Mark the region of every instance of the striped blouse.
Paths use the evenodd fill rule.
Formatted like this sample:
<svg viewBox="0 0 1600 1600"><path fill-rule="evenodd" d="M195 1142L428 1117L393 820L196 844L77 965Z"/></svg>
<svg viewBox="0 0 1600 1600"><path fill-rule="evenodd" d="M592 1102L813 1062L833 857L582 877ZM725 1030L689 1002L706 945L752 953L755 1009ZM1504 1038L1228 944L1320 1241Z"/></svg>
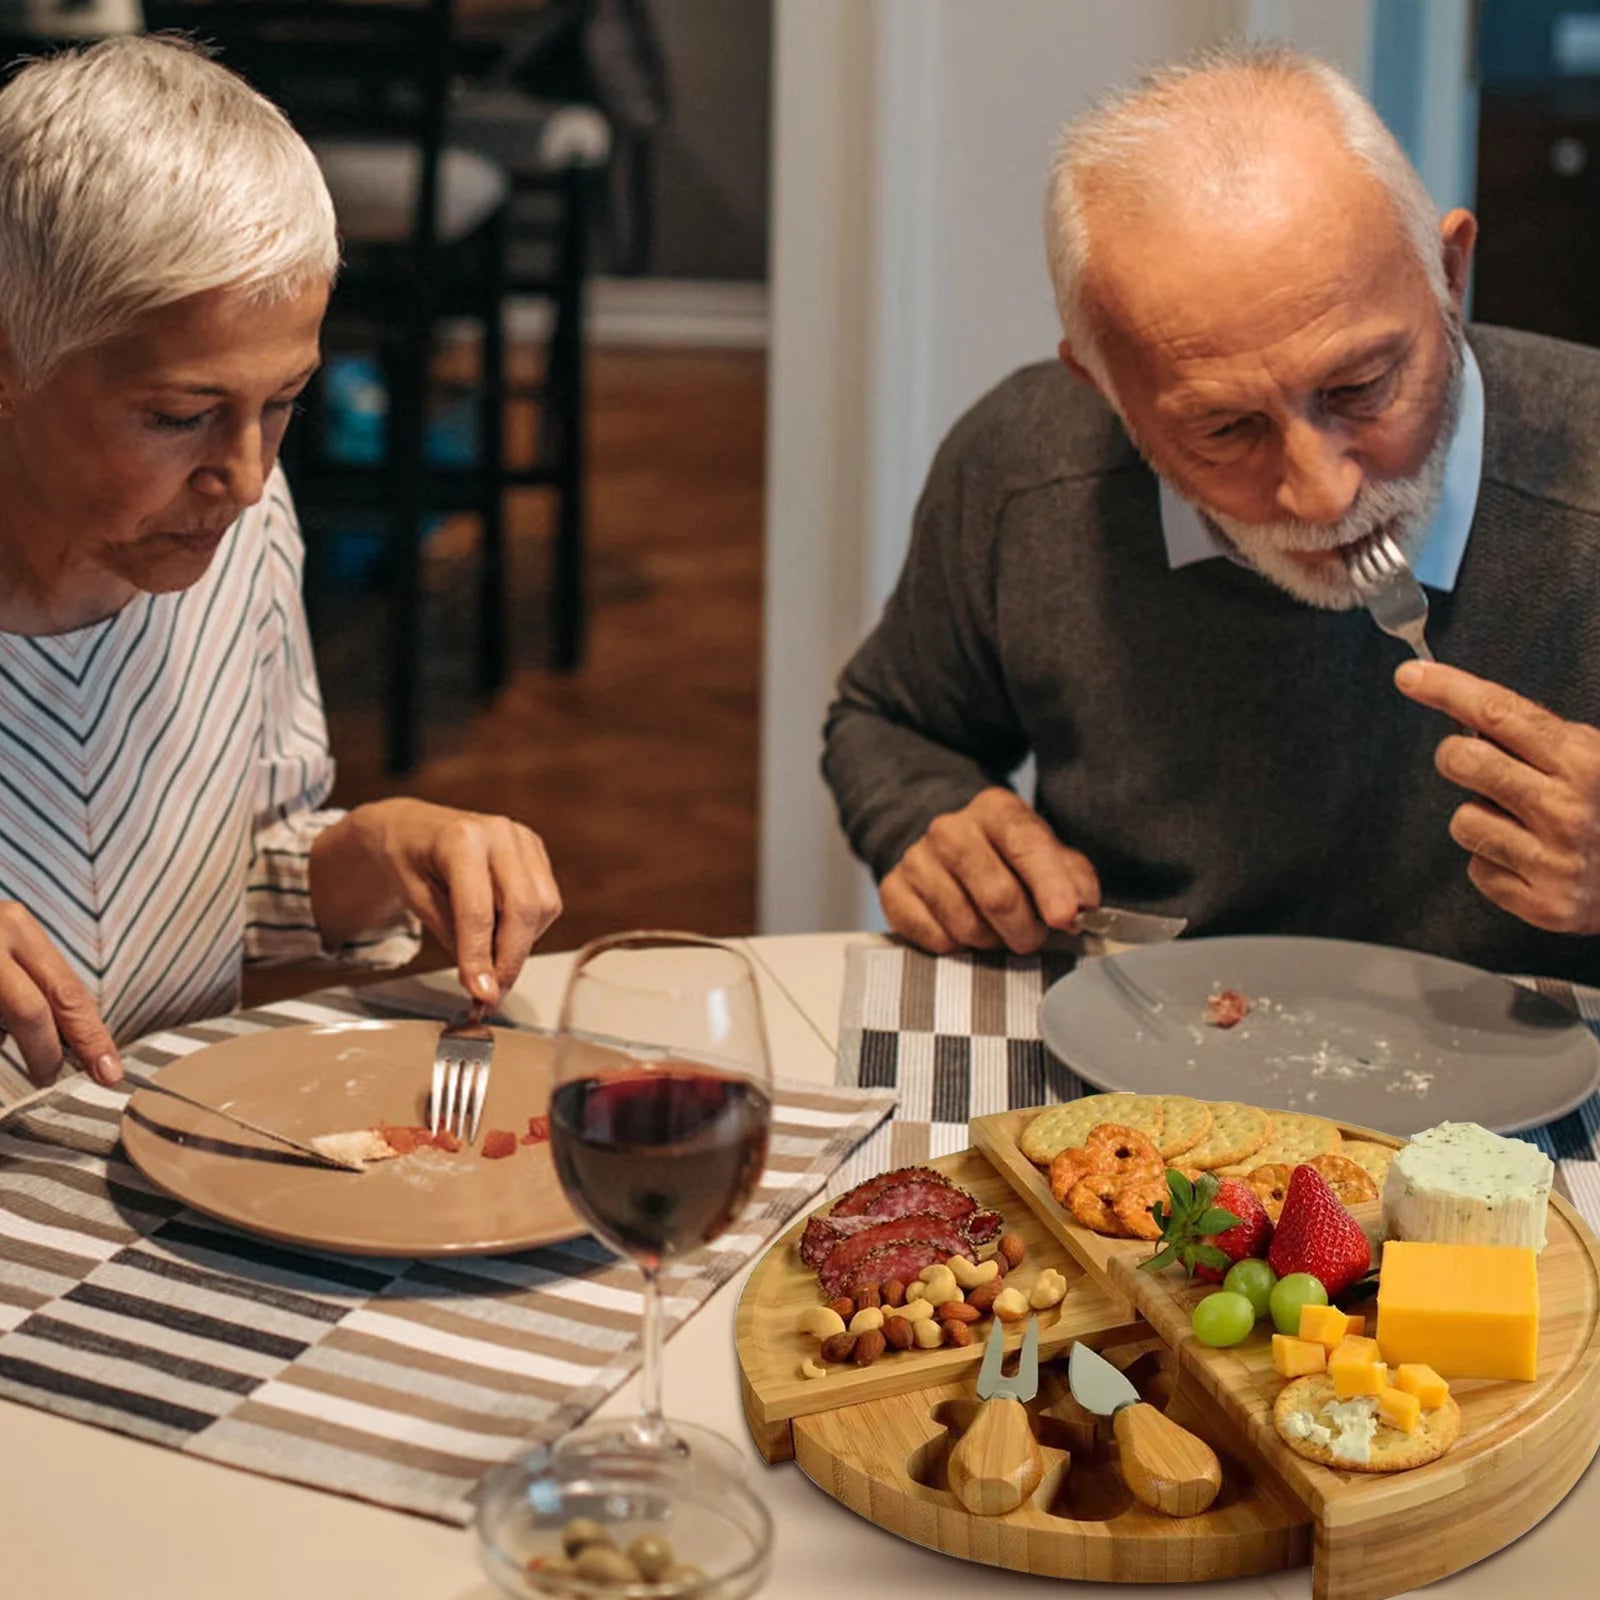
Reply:
<svg viewBox="0 0 1600 1600"><path fill-rule="evenodd" d="M323 808L335 775L300 592L303 546L288 486L279 468L260 502L239 519L201 582L179 593L140 596L111 619L50 638L0 633L0 900L18 901L34 915L90 991L117 1042L235 1008L244 965L324 958L309 899L309 852L315 836L343 813ZM372 966L397 965L417 952L417 927L409 920L338 951L331 958ZM28 1087L13 1040L0 1051L0 1103Z"/></svg>

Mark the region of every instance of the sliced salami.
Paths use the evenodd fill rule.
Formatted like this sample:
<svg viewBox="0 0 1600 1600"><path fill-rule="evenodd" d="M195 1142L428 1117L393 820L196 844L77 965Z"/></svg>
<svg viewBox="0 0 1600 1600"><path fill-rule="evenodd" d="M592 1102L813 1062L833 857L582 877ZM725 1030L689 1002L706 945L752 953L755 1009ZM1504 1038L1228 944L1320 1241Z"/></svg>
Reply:
<svg viewBox="0 0 1600 1600"><path fill-rule="evenodd" d="M877 1252L884 1247L912 1241L932 1247L936 1251L923 1265L957 1255L974 1256L973 1248L961 1224L933 1215L914 1215L882 1221L840 1242L828 1253L818 1272L822 1285L828 1296L840 1295L859 1282L873 1281L870 1277L859 1277L860 1264L876 1257Z"/></svg>
<svg viewBox="0 0 1600 1600"><path fill-rule="evenodd" d="M883 1191L915 1179L927 1181L950 1188L955 1187L944 1175L930 1168L918 1166L899 1169L866 1180L840 1198L831 1209L830 1215L834 1217L868 1214L875 1209L873 1203Z"/></svg>
<svg viewBox="0 0 1600 1600"><path fill-rule="evenodd" d="M882 1218L869 1215L839 1217L819 1215L809 1218L797 1248L801 1261L812 1270L818 1269L830 1251L842 1240L876 1225Z"/></svg>
<svg viewBox="0 0 1600 1600"><path fill-rule="evenodd" d="M822 1277L823 1288L829 1296L852 1295L867 1283L881 1283L894 1279L910 1283L928 1268L946 1260L954 1253L945 1240L907 1239L878 1245L869 1250L847 1270L842 1267L834 1270L832 1261L825 1265Z"/></svg>

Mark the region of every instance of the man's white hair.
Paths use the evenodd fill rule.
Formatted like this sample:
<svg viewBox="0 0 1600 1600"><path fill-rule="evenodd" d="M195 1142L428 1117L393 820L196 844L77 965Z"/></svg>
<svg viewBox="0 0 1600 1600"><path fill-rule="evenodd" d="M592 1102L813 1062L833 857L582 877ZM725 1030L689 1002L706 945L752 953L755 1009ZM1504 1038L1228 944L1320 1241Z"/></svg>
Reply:
<svg viewBox="0 0 1600 1600"><path fill-rule="evenodd" d="M1333 131L1347 152L1378 180L1393 202L1399 222L1441 305L1449 302L1437 211L1411 163L1369 102L1342 73L1324 62L1280 45L1216 47L1150 75L1061 128L1051 169L1046 206L1046 236L1055 297L1064 337L1076 360L1115 404L1084 286L1092 256L1083 195L1091 185L1134 200L1171 183L1168 165L1179 152L1187 175L1222 192L1246 171L1249 157L1263 149L1286 106L1331 118Z"/></svg>
<svg viewBox="0 0 1600 1600"><path fill-rule="evenodd" d="M334 277L339 256L333 206L314 156L280 111L238 77L180 38L120 37L29 64L0 94L0 329L25 384L38 385L65 354L119 337L145 312L215 288L236 288L271 304Z"/></svg>

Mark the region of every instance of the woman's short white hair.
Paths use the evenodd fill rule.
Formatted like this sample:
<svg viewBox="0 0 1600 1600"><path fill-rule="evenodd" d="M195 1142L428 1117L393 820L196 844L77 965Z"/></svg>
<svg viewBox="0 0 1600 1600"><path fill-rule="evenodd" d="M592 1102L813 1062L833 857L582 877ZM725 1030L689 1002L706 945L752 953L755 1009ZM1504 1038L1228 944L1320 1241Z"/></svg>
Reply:
<svg viewBox="0 0 1600 1600"><path fill-rule="evenodd" d="M1440 304L1449 303L1437 211L1413 166L1370 103L1343 74L1326 63L1280 45L1216 47L1153 73L1061 128L1051 169L1046 206L1046 236L1055 297L1064 337L1074 356L1114 404L1084 287L1091 255L1082 194L1088 183L1103 184L1127 196L1154 189L1164 180L1156 165L1180 148L1186 169L1224 183L1240 166L1241 147L1255 134L1269 134L1269 118L1288 104L1331 113L1334 130L1346 150L1379 181L1393 202L1400 222Z"/></svg>
<svg viewBox="0 0 1600 1600"><path fill-rule="evenodd" d="M112 39L26 65L0 95L0 329L25 385L38 385L65 354L116 338L148 311L215 288L236 288L271 303L334 276L339 252L332 203L314 156L280 111L237 76L179 37L139 36Z"/></svg>

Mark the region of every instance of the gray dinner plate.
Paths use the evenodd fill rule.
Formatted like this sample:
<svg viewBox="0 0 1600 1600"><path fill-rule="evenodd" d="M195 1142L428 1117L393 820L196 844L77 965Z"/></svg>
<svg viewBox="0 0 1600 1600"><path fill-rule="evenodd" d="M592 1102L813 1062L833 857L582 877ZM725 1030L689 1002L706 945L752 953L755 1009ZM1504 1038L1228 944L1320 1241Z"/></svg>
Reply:
<svg viewBox="0 0 1600 1600"><path fill-rule="evenodd" d="M1260 936L1181 941L1086 961L1048 990L1040 1009L1041 1034L1048 1048L1083 1079L1101 1089L1183 1094L1296 1110L1406 1136L1445 1121L1473 1121L1502 1134L1538 1125L1573 1110L1600 1085L1600 1045L1582 1022L1563 1006L1506 979L1448 959L1403 949L1315 938ZM1206 1024L1207 998L1223 988L1241 991L1252 1004L1246 1019L1228 1030Z"/></svg>

